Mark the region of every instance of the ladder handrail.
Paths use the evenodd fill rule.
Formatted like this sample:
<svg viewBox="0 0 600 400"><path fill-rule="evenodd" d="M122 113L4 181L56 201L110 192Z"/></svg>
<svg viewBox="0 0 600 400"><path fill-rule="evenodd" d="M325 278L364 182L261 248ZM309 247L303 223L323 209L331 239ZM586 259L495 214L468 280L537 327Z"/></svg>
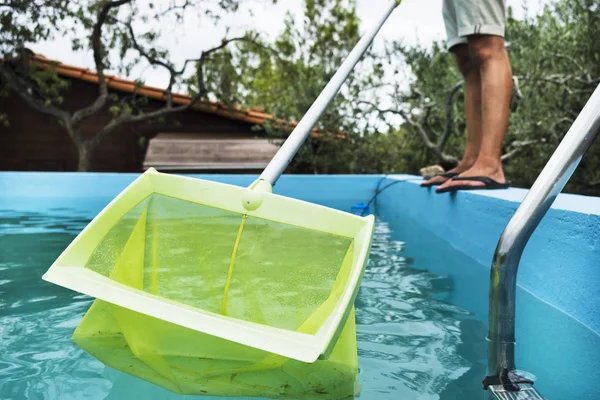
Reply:
<svg viewBox="0 0 600 400"><path fill-rule="evenodd" d="M529 239L546 213L568 181L600 130L600 84L595 90L576 119L504 229L496 248L490 273L488 351L488 372L490 376L499 376L515 369L514 357L515 345L515 304L517 273L521 256Z"/></svg>

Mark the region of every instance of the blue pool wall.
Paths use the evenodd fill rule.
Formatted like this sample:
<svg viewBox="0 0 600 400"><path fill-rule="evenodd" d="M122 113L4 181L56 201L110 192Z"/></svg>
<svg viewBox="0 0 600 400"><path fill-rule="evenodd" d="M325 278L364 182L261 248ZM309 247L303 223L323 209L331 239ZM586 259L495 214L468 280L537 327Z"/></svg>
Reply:
<svg viewBox="0 0 600 400"><path fill-rule="evenodd" d="M326 205L333 204L349 210L356 202L367 202L373 195L377 187L382 188L393 182L400 181L378 194L375 204L380 213L389 220L400 220L404 217L409 217L451 244L455 248L489 268L496 244L506 224L527 192L519 188L497 191L476 191L436 195L435 190L419 187L420 178L406 175L284 175L275 186L276 193ZM600 198L561 194L534 233L524 252L518 276L519 286L571 316L596 332L600 332ZM88 212L97 213L138 176L138 174L13 172L1 172L0 177L0 209L37 211L52 210L57 213L72 203ZM247 187L257 177L253 175L191 175L199 178Z"/></svg>
<svg viewBox="0 0 600 400"><path fill-rule="evenodd" d="M401 221L407 216L449 243L457 250L489 268L496 244L505 226L528 191L516 188L498 191L475 191L436 195L435 190L419 187L419 177L404 175L284 175L275 186L276 193L326 205L334 204L349 211L354 203L370 201L376 189L396 182L378 195L374 206L388 220ZM561 194L535 231L524 252L518 275L518 283L521 288L569 315L596 332L600 334L600 198ZM0 209L60 213L64 208L79 207L82 212L97 213L140 174L88 173L0 172ZM210 175L191 176L246 187L255 179L255 175ZM481 305L481 313L487 313L487 304L484 300ZM471 290L458 291L468 296ZM487 287L476 289L487 293ZM462 284L469 285L468 276ZM430 255L435 258L435 248Z"/></svg>
<svg viewBox="0 0 600 400"><path fill-rule="evenodd" d="M600 334L600 198L566 194L560 194L527 244L518 270L518 285L539 299L550 304ZM409 217L451 244L454 248L490 268L495 248L501 233L528 191L516 188L498 191L466 191L448 194L436 194L434 188L422 188L414 177L398 175L385 177L380 186L384 187L394 181L401 181L389 187L377 197L377 205L381 213L391 220ZM487 297L481 307L487 315ZM470 294L468 289L457 293ZM470 284L466 276L463 284Z"/></svg>

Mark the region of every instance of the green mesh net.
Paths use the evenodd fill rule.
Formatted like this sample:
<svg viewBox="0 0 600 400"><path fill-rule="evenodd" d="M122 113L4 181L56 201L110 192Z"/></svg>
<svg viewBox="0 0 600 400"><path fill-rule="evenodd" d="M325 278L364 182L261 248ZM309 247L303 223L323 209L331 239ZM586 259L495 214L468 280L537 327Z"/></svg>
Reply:
<svg viewBox="0 0 600 400"><path fill-rule="evenodd" d="M354 258L352 238L259 218L153 193L125 214L100 241L85 264L86 268L120 283L168 301L212 313L271 327L315 335L343 290ZM111 367L147 380L178 393L211 395L307 398L349 398L354 396L357 370L355 326L353 309L329 358L308 364L203 333L96 299L72 337L79 346Z"/></svg>

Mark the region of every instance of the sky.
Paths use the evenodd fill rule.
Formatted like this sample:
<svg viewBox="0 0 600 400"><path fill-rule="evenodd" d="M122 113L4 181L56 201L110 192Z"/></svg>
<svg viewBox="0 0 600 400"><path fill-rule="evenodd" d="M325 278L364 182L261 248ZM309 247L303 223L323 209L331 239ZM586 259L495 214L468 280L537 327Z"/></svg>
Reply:
<svg viewBox="0 0 600 400"><path fill-rule="evenodd" d="M183 24L165 28L166 33L160 43L170 50L172 58L177 62L196 56L203 50L215 47L225 35L225 25L230 27L230 37L253 28L271 38L275 38L282 31L284 18L288 11L298 18L302 18L303 0L279 0L275 6L264 0L242 0L242 8L238 13L228 16L217 26L195 18L186 18ZM427 46L434 40L445 39L445 32L442 11L442 0L404 0L389 18L375 40L375 46L379 41L400 39L412 44L418 43ZM94 69L92 54L88 52L75 52L71 50L69 38L58 38L51 41L31 46L32 50L49 58L68 64ZM385 8L389 0L357 0L357 13L361 22L361 31L372 25ZM159 69L152 69L142 65L132 71L131 76L122 78L137 79L141 78L148 85L159 87L166 87L168 83L168 73ZM515 17L520 18L523 14L523 4L527 5L531 12L536 12L543 0L507 0L507 6L513 6ZM139 4L144 4L146 0L140 0Z"/></svg>

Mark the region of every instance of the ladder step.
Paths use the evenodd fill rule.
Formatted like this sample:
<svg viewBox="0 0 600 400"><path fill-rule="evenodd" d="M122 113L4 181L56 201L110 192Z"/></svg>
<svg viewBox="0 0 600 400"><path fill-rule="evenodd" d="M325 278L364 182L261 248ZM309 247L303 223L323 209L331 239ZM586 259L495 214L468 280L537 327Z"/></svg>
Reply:
<svg viewBox="0 0 600 400"><path fill-rule="evenodd" d="M519 384L521 390L517 392L505 390L502 386L490 386L489 389L493 396L491 397L500 400L544 400L543 398L537 391L533 386L526 384Z"/></svg>

